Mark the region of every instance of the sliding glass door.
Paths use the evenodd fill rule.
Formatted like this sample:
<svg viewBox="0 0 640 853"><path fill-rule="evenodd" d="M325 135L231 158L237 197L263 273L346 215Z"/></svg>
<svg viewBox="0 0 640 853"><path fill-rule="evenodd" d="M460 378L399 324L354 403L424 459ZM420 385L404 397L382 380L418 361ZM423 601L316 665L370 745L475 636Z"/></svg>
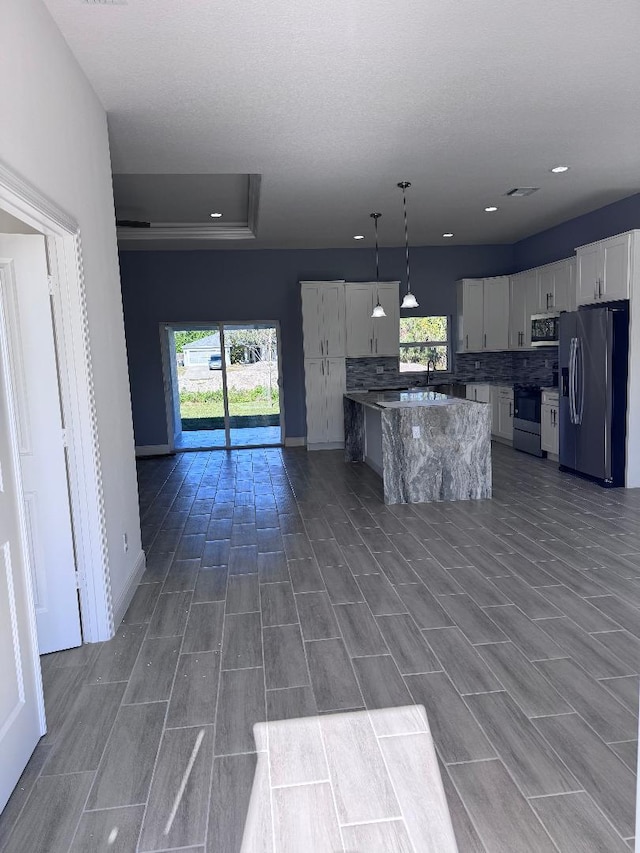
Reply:
<svg viewBox="0 0 640 853"><path fill-rule="evenodd" d="M231 447L281 444L281 420L277 328L272 324L224 324L223 331L225 350L229 355L226 371L226 391L228 404L229 442Z"/></svg>
<svg viewBox="0 0 640 853"><path fill-rule="evenodd" d="M211 323L197 326L165 325L168 334L167 359L169 364L165 371L170 398L167 402L169 421L174 420L175 449L198 449L231 448L280 445L283 441L278 327L276 323Z"/></svg>

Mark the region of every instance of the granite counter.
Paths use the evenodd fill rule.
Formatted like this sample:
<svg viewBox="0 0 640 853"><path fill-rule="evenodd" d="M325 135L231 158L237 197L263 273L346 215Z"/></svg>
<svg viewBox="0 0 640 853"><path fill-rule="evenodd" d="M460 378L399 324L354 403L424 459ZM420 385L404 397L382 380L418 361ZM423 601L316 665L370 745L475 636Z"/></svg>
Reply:
<svg viewBox="0 0 640 853"><path fill-rule="evenodd" d="M345 440L345 458L347 462L364 461L383 478L384 498L386 504L478 499L491 497L492 480L491 459L491 406L427 390L414 391L354 392L344 394Z"/></svg>

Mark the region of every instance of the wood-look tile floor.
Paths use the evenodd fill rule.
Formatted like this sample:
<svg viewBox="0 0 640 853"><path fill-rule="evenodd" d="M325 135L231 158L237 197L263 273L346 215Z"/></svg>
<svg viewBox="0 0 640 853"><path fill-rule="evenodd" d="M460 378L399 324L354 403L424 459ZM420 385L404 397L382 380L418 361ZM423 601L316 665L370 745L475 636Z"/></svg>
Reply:
<svg viewBox="0 0 640 853"><path fill-rule="evenodd" d="M379 480L363 465L344 465L340 454L271 449L187 454L139 463L140 500L147 570L114 640L42 658L49 727L0 820L0 848L9 851L155 851L173 849L227 853L240 851L257 761L254 725L260 723L417 704L427 709L459 851L629 851L633 839L640 646L640 491L608 490L559 472L556 465L494 446L494 498L487 501L384 507ZM373 830L355 826L329 838L327 850L389 850L391 825ZM300 790L298 801L317 809L328 790Z"/></svg>

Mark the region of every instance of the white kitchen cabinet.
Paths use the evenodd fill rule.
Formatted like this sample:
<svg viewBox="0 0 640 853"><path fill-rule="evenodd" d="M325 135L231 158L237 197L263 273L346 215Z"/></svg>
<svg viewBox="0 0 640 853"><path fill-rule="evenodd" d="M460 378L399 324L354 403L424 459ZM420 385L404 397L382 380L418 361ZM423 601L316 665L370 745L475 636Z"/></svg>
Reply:
<svg viewBox="0 0 640 853"><path fill-rule="evenodd" d="M510 281L509 344L509 348L514 350L531 347L531 318L532 314L538 313L538 288L537 273L535 269L512 275Z"/></svg>
<svg viewBox="0 0 640 853"><path fill-rule="evenodd" d="M579 305L599 303L629 298L630 289L631 261L635 232L628 232L577 249L577 300Z"/></svg>
<svg viewBox="0 0 640 853"><path fill-rule="evenodd" d="M343 282L301 282L304 354L305 358L345 357L345 287Z"/></svg>
<svg viewBox="0 0 640 853"><path fill-rule="evenodd" d="M346 304L346 357L357 357L386 356L397 357L399 353L399 282L394 282L373 283L349 283L345 284ZM379 298L387 316L379 318L372 318L372 311Z"/></svg>
<svg viewBox="0 0 640 853"><path fill-rule="evenodd" d="M465 279L457 282L458 310L458 351L480 351L483 346L484 322L484 280Z"/></svg>
<svg viewBox="0 0 640 853"><path fill-rule="evenodd" d="M458 344L458 351L466 352L503 350L508 348L509 322L509 278L504 276L484 279L464 279L457 282Z"/></svg>
<svg viewBox="0 0 640 853"><path fill-rule="evenodd" d="M386 314L386 318L373 318L373 331L375 355L397 357L399 356L399 317L400 311L399 282L381 283L376 289ZM374 294L373 302L375 306L376 294Z"/></svg>
<svg viewBox="0 0 640 853"><path fill-rule="evenodd" d="M326 364L326 375L325 392L327 423L326 441L330 443L344 443L344 395L346 391L346 370L344 358L330 358L325 360Z"/></svg>
<svg viewBox="0 0 640 853"><path fill-rule="evenodd" d="M305 359L305 375L307 434L307 448L312 449L319 449L323 446L331 448L344 442L344 425L343 398L346 388L345 358L325 358L323 359Z"/></svg>
<svg viewBox="0 0 640 853"><path fill-rule="evenodd" d="M483 331L482 348L488 350L506 350L508 346L509 316L509 276L502 276L483 280Z"/></svg>
<svg viewBox="0 0 640 853"><path fill-rule="evenodd" d="M558 311L571 311L575 309L576 305L575 259L566 259L555 263L546 265L537 269L537 302L536 313L544 313Z"/></svg>
<svg viewBox="0 0 640 853"><path fill-rule="evenodd" d="M489 384L479 383L466 384L466 399L476 402L489 403L491 402L491 387Z"/></svg>
<svg viewBox="0 0 640 853"><path fill-rule="evenodd" d="M506 386L491 386L492 413L492 433L494 437L501 439L507 442L512 442L513 438L513 388Z"/></svg>
<svg viewBox="0 0 640 853"><path fill-rule="evenodd" d="M541 418L541 449L554 456L557 456L559 452L559 399L558 392L542 391Z"/></svg>

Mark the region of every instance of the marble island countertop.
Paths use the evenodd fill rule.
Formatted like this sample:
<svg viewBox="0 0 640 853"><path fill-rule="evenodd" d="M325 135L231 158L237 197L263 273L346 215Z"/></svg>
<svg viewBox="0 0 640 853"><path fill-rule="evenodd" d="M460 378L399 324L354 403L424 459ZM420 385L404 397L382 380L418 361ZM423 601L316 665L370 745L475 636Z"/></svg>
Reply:
<svg viewBox="0 0 640 853"><path fill-rule="evenodd" d="M491 497L491 405L441 393L429 388L422 389L352 392L344 393L345 462L366 462L382 478L385 504L437 501L481 499Z"/></svg>
<svg viewBox="0 0 640 853"><path fill-rule="evenodd" d="M372 408L401 408L424 407L448 405L468 402L460 398L426 389L411 390L351 392L344 393L345 398Z"/></svg>

